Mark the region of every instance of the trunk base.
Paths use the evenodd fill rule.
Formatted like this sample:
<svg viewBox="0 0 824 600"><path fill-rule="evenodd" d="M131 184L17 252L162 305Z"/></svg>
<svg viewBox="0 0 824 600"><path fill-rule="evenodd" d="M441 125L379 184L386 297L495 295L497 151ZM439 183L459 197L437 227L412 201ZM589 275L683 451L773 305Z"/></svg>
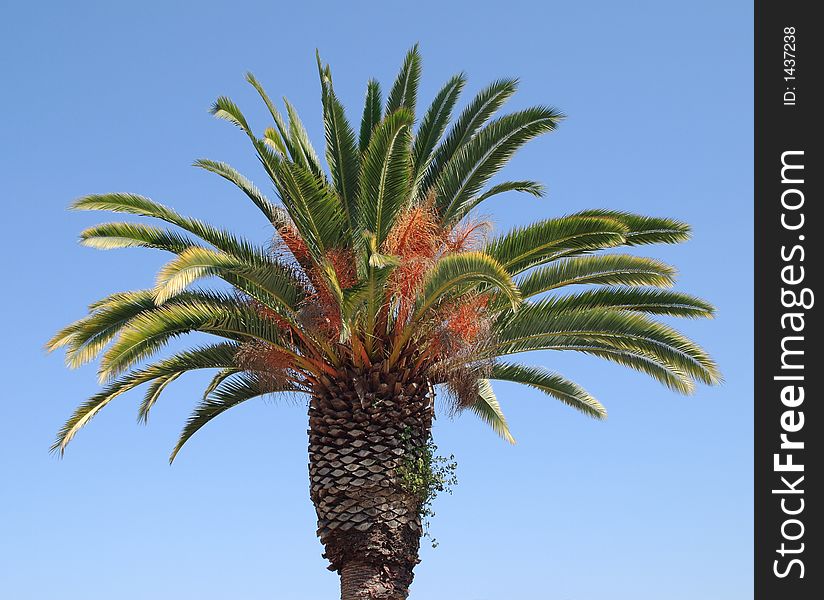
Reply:
<svg viewBox="0 0 824 600"><path fill-rule="evenodd" d="M381 566L357 562L346 563L340 570L341 586L341 600L406 600L408 596L408 587L412 579L412 571L403 567L389 566Z"/></svg>

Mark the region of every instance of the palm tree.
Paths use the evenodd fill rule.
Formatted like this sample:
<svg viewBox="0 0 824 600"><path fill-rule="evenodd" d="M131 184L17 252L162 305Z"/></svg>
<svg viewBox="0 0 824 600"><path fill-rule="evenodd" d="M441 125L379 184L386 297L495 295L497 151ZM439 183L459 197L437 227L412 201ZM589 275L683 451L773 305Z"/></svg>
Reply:
<svg viewBox="0 0 824 600"><path fill-rule="evenodd" d="M514 441L489 381L502 380L528 385L592 417L603 420L606 409L579 385L543 368L511 362L510 356L537 350L570 350L596 356L646 373L677 392L691 393L695 382L716 383L720 378L714 362L698 345L648 315L709 317L714 308L695 297L665 289L673 285L674 269L658 260L599 250L688 240L690 227L674 220L599 209L539 221L494 237L474 210L488 198L513 190L541 197L544 188L536 181L490 181L524 143L556 128L563 115L543 105L492 118L516 89L516 79L500 79L479 92L453 122L452 114L466 80L460 73L445 83L415 128L416 97L421 68L417 46L410 51L384 103L378 81L369 81L358 134L353 129L335 92L329 67L318 58L325 132L325 169L291 103L284 118L252 75L246 75L272 115L273 124L259 138L234 102L222 96L213 105L212 114L235 125L248 137L280 200L276 204L227 163L199 159L195 165L229 180L249 198L274 228L269 243L253 243L136 194L114 193L82 197L72 207L81 210L102 210L154 218L173 228L138 222L110 222L82 231L81 243L98 248L146 247L169 251L174 257L159 271L154 289L115 293L91 305L88 315L63 329L48 344L48 349L65 348L68 366L77 367L102 355L98 372L104 389L79 407L60 431L52 449L61 454L78 431L112 400L143 383L149 385L138 412L143 421L168 385L188 371L216 368L216 373L184 427L170 460L196 432L221 413L250 399L272 394L303 394L308 398L310 491L329 568L341 574L342 599L407 599L422 533L421 514L429 490L409 483L409 467L431 468L430 460L418 460L430 445L435 391L440 390L451 411L469 409L507 441ZM218 340L145 364L173 338L192 331L210 333ZM229 284L211 290L191 285L208 278ZM563 293L562 287L587 284L590 288Z"/></svg>

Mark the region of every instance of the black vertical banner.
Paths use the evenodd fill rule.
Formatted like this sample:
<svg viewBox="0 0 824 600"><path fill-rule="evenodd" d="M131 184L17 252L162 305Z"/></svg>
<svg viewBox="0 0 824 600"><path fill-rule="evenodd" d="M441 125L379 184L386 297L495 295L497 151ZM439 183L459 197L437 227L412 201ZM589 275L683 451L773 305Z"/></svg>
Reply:
<svg viewBox="0 0 824 600"><path fill-rule="evenodd" d="M824 538L821 531L822 498L824 483L820 466L824 448L824 415L821 382L824 372L818 348L823 342L818 302L824 302L820 290L824 217L821 209L824 166L819 150L822 133L819 116L824 108L820 81L824 64L824 30L813 14L814 2L763 2L755 2L755 592L756 600L805 600L819 598L824 585Z"/></svg>

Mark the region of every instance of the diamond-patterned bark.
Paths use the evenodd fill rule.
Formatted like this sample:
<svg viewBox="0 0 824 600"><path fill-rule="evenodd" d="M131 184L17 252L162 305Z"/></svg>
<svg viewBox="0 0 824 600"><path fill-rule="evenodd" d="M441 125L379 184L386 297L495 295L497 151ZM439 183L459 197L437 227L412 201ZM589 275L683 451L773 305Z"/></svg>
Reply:
<svg viewBox="0 0 824 600"><path fill-rule="evenodd" d="M397 470L410 448L423 445L430 435L433 412L432 397L425 381L410 381L409 370L384 373L379 364L367 370L342 370L341 375L317 390L309 405L309 449L310 493L318 514L318 535L325 547L331 570L340 571L351 563L374 565L399 582L404 590L411 583L413 566L418 563L418 551L422 529L419 515L420 499L403 488Z"/></svg>

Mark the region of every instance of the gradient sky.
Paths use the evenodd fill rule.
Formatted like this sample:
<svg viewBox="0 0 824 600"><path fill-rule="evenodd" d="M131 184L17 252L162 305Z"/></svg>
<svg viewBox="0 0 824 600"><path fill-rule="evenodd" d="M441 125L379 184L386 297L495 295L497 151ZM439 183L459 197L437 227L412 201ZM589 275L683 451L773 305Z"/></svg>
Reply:
<svg viewBox="0 0 824 600"><path fill-rule="evenodd" d="M678 325L714 354L727 383L681 398L640 374L579 355L544 354L538 361L578 381L607 405L611 418L599 423L523 387L496 386L519 445L509 447L470 415L438 418L434 433L442 452L456 454L460 482L453 495L437 500L433 532L441 546L423 549L412 598L476 600L527 598L566 600L744 600L752 597L752 162L752 18L750 2L332 2L75 2L1 2L0 69L4 116L0 122L0 197L4 203L3 386L0 422L0 597L11 599L128 600L155 598L326 600L337 597L337 576L325 570L308 495L305 411L299 406L250 401L201 430L170 468L166 457L205 380L192 375L170 386L147 427L134 424L140 392L118 399L78 436L61 462L47 452L55 432L74 407L97 389L94 367L68 372L60 355L45 355L42 344L60 326L83 315L86 304L110 292L148 286L165 255L135 249L105 253L78 246L77 233L108 215L68 213L67 203L84 193L133 191L264 241L269 231L252 206L221 179L189 166L199 156L228 161L269 189L241 133L206 113L214 97L232 95L258 129L269 124L243 73L252 69L274 98L285 94L298 107L317 146L322 142L314 48L332 65L337 90L353 116L359 117L366 79L374 75L388 87L408 47L419 41L425 64L419 106L428 102L447 77L464 69L470 78L466 97L496 77L514 75L523 81L510 109L546 102L569 115L559 130L527 146L506 170L507 179L536 178L546 183L550 194L543 200L512 194L486 206L500 228L593 206L682 218L694 225L694 241L673 248L643 247L642 253L674 262L680 270L679 288L706 297L719 307L715 321L686 321Z"/></svg>

